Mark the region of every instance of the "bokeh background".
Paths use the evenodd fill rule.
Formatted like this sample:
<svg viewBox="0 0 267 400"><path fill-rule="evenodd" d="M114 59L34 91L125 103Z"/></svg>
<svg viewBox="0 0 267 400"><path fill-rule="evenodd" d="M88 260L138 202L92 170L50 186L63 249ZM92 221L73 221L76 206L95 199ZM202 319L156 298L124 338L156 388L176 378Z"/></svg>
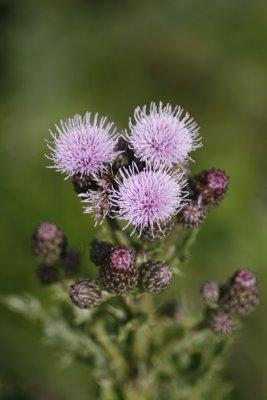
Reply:
<svg viewBox="0 0 267 400"><path fill-rule="evenodd" d="M229 358L225 375L235 383L234 400L266 399L267 341L266 301L267 297L266 232L267 214L266 156L267 138L267 50L267 2L239 0L87 0L0 0L0 93L1 149L0 158L1 176L0 219L1 253L0 294L30 292L46 298L46 289L39 287L35 277L35 262L30 251L29 242L33 228L39 221L49 219L57 221L67 234L73 245L83 250L84 259L88 261L87 244L94 233L91 220L82 214L79 201L73 194L71 186L59 175L46 168L44 139L48 136L48 131L59 119L89 110L98 111L116 121L121 129L126 127L128 118L135 106L158 100L181 105L194 116L201 126L205 146L195 154L194 171L215 166L225 169L230 176L230 190L222 206L211 213L208 222L204 225L184 274L177 284L177 296L184 292L191 303L198 303L198 287L203 280L210 278L223 280L237 268L250 266L257 274L261 283L261 306L255 314L245 320L241 337L235 345ZM83 366L73 365L63 368L56 352L42 345L39 328L1 307L0 356L0 400L38 399L87 400L91 377Z"/></svg>

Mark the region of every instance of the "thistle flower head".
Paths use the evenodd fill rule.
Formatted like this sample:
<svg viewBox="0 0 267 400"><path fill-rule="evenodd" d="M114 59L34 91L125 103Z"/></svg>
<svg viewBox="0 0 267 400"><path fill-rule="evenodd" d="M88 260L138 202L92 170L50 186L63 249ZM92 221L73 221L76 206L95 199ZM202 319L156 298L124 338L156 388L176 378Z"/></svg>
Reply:
<svg viewBox="0 0 267 400"><path fill-rule="evenodd" d="M225 173L226 172L219 170L221 169L214 169L212 170L207 172L206 179L206 183L209 187L211 189L218 194L223 194L226 190L228 186L228 178Z"/></svg>
<svg viewBox="0 0 267 400"><path fill-rule="evenodd" d="M105 117L98 118L98 114L92 119L90 113L86 113L84 117L77 115L65 121L61 121L59 126L56 126L57 134L51 133L53 138L53 142L48 142L48 146L52 152L49 158L53 160L54 164L52 167L58 171L67 174L67 176L72 176L76 174L86 175L90 175L99 171L103 168L105 164L113 161L118 153L115 149L117 143L116 134L116 130L113 126L112 122L107 122Z"/></svg>
<svg viewBox="0 0 267 400"><path fill-rule="evenodd" d="M54 222L47 221L39 224L35 230L32 239L32 248L35 255L42 264L50 265L58 261L64 254L66 250L67 243L67 239L63 232Z"/></svg>
<svg viewBox="0 0 267 400"><path fill-rule="evenodd" d="M119 248L115 248L110 254L109 258L109 262L113 267L114 268L121 271L124 270L126 271L133 265L134 261L134 257L132 251L131 251L126 248L123 247Z"/></svg>
<svg viewBox="0 0 267 400"><path fill-rule="evenodd" d="M80 265L81 259L81 255L78 251L71 249L67 251L62 260L62 261L66 274L70 276L74 275L78 272Z"/></svg>
<svg viewBox="0 0 267 400"><path fill-rule="evenodd" d="M257 284L257 280L253 272L248 269L240 269L242 270L238 270L233 277L233 281L243 287L249 288L253 287Z"/></svg>
<svg viewBox="0 0 267 400"><path fill-rule="evenodd" d="M114 248L114 247L111 243L103 241L93 241L91 250L90 255L91 260L95 263L94 264L100 267L103 266L107 258L111 252Z"/></svg>
<svg viewBox="0 0 267 400"><path fill-rule="evenodd" d="M135 152L136 156L150 165L156 166L163 165L168 166L182 162L188 159L190 153L201 146L201 141L198 135L199 128L196 122L192 119L188 113L183 116L183 109L179 106L172 107L170 104L164 106L161 102L158 104L151 102L148 113L145 105L143 108L137 107L134 112L134 121L129 121L130 134L126 134L126 138L129 142L131 147Z"/></svg>
<svg viewBox="0 0 267 400"><path fill-rule="evenodd" d="M121 294L127 293L137 285L138 277L138 269L136 266L134 258L132 251L128 249L123 247L119 247L112 250L107 258L105 265L100 270L102 282L107 290L112 293Z"/></svg>
<svg viewBox="0 0 267 400"><path fill-rule="evenodd" d="M92 279L83 279L76 282L70 286L70 297L73 303L77 306L82 309L88 309L99 306L102 300L102 292L100 287L97 281Z"/></svg>
<svg viewBox="0 0 267 400"><path fill-rule="evenodd" d="M152 293L160 293L167 289L170 285L173 279L173 273L171 267L163 262L153 262L149 263L142 269L140 279L141 284L145 291Z"/></svg>
<svg viewBox="0 0 267 400"><path fill-rule="evenodd" d="M209 306L214 306L218 302L220 293L220 287L218 283L214 281L206 281L202 286L200 291L202 299L205 304Z"/></svg>
<svg viewBox="0 0 267 400"><path fill-rule="evenodd" d="M223 287L220 299L220 303L221 307L227 311L237 314L241 315L245 315L249 314L255 310L259 303L259 286L256 278L252 271L245 269L241 269L235 273Z"/></svg>
<svg viewBox="0 0 267 400"><path fill-rule="evenodd" d="M59 280L59 273L58 269L55 266L43 264L39 266L37 270L37 275L38 279L41 284L46 285L51 284Z"/></svg>
<svg viewBox="0 0 267 400"><path fill-rule="evenodd" d="M137 229L140 235L144 229L148 228L152 234L155 227L161 228L161 223L169 221L174 214L182 207L184 196L183 188L185 184L181 180L181 175L162 168L155 171L149 168L140 172L134 163L129 169L121 169L120 174L122 179L117 178L117 188L113 190L111 197L111 203L116 209L116 214L122 219L127 221L127 226L131 224L135 227L133 232Z"/></svg>
<svg viewBox="0 0 267 400"><path fill-rule="evenodd" d="M231 315L223 312L221 311L215 311L210 317L210 321L209 321L212 331L217 335L228 335L232 333L234 328L234 321Z"/></svg>
<svg viewBox="0 0 267 400"><path fill-rule="evenodd" d="M228 188L229 180L225 172L219 169L212 168L211 170L203 171L197 175L192 178L189 183L190 191L193 198L198 198L200 195L202 200L205 205L210 206L218 205L222 200Z"/></svg>
<svg viewBox="0 0 267 400"><path fill-rule="evenodd" d="M207 216L207 210L197 201L192 200L184 206L178 214L180 223L187 228L194 228L200 226L205 220Z"/></svg>

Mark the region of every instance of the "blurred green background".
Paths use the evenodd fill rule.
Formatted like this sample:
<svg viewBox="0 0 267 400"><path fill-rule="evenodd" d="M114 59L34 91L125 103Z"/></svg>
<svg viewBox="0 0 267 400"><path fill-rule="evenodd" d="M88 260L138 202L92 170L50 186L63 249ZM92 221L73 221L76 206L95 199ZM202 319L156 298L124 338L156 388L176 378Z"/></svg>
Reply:
<svg viewBox="0 0 267 400"><path fill-rule="evenodd" d="M191 258L171 295L185 293L189 302L199 304L198 287L203 280L211 278L223 280L237 268L248 267L256 271L261 283L261 306L255 314L245 320L242 333L230 355L226 374L235 384L234 400L266 399L267 335L266 303L267 297L266 251L267 195L266 175L267 119L267 24L267 1L225 0L90 0L26 0L22 1L0 0L0 63L1 176L0 221L1 249L1 265L0 286L1 294L31 292L46 298L48 290L39 287L35 277L35 261L30 253L29 242L34 226L42 220L51 219L57 221L69 237L73 245L83 250L84 260L88 259L88 242L94 233L90 219L82 214L79 201L73 194L71 186L61 176L46 168L44 139L48 137L48 129L61 118L88 110L106 115L117 122L120 128L126 128L128 117L135 107L156 100L182 105L200 124L205 146L195 154L194 171L215 166L225 169L231 177L229 193L221 207L212 212L201 232ZM0 356L0 399L19 399L87 399L91 381L87 370L77 364L63 368L55 352L41 343L40 329L1 307Z"/></svg>

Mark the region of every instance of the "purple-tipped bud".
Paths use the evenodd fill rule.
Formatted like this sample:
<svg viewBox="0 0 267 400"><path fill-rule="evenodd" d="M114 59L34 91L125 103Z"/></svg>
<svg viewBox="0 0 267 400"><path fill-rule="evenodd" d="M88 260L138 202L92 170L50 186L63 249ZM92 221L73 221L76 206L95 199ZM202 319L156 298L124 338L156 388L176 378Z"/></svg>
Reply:
<svg viewBox="0 0 267 400"><path fill-rule="evenodd" d="M109 292L119 294L123 294L129 291L137 285L138 277L138 270L135 264L133 253L129 250L125 248L115 248L109 255L105 264L101 269L101 275L102 281L105 287Z"/></svg>
<svg viewBox="0 0 267 400"><path fill-rule="evenodd" d="M66 273L71 276L76 274L78 272L80 265L81 257L79 252L74 250L68 250L62 260L63 261L63 265Z"/></svg>
<svg viewBox="0 0 267 400"><path fill-rule="evenodd" d="M232 333L234 328L234 321L231 315L221 311L217 311L217 312L212 313L210 317L209 323L212 330L216 335L228 335Z"/></svg>
<svg viewBox="0 0 267 400"><path fill-rule="evenodd" d="M234 274L223 288L220 300L221 307L230 312L235 313L241 315L245 315L249 314L255 310L259 303L259 289L257 280L254 274L250 270L246 269L241 269Z"/></svg>
<svg viewBox="0 0 267 400"><path fill-rule="evenodd" d="M71 284L70 291L70 297L73 303L77 306L82 309L88 309L96 307L100 304L102 300L102 296L101 289L99 285L96 280L90 279L84 279L78 281L72 285Z"/></svg>
<svg viewBox="0 0 267 400"><path fill-rule="evenodd" d="M114 248L114 246L110 243L103 241L97 242L99 241L93 241L90 256L91 259L94 264L100 267L103 266L107 259L107 258Z"/></svg>
<svg viewBox="0 0 267 400"><path fill-rule="evenodd" d="M72 182L74 189L77 194L85 193L89 191L90 190L97 190L98 187L96 183L91 176L78 174L74 174L72 178Z"/></svg>
<svg viewBox="0 0 267 400"><path fill-rule="evenodd" d="M203 301L206 305L211 307L216 305L219 299L220 291L220 287L218 283L213 281L207 281L209 282L205 282L201 288L200 292Z"/></svg>
<svg viewBox="0 0 267 400"><path fill-rule="evenodd" d="M197 175L191 180L189 185L190 187L191 193L194 198L198 198L200 195L204 204L211 206L219 204L223 198L228 188L228 178L225 172L219 169L210 169L212 170L204 171Z"/></svg>
<svg viewBox="0 0 267 400"><path fill-rule="evenodd" d="M178 214L179 220L180 223L187 228L194 228L200 226L205 220L207 216L207 210L197 201L192 200L182 208Z"/></svg>
<svg viewBox="0 0 267 400"><path fill-rule="evenodd" d="M248 288L252 288L256 286L254 285L257 285L257 280L254 274L250 270L246 269L241 269L234 274L233 278L233 282L240 285L240 286Z"/></svg>
<svg viewBox="0 0 267 400"><path fill-rule="evenodd" d="M163 262L151 262L144 267L141 272L140 282L143 288L146 292L153 293L158 293L162 292L167 289L170 285L173 279L173 274L172 269L168 265Z"/></svg>
<svg viewBox="0 0 267 400"><path fill-rule="evenodd" d="M33 235L32 240L32 248L34 253L40 262L45 264L50 265L58 261L64 254L66 249L67 243L66 237L62 231L55 223L51 222L43 222L37 227Z"/></svg>
<svg viewBox="0 0 267 400"><path fill-rule="evenodd" d="M46 285L56 282L59 278L59 272L57 268L53 266L43 264L45 265L40 265L37 270L37 276L40 283Z"/></svg>

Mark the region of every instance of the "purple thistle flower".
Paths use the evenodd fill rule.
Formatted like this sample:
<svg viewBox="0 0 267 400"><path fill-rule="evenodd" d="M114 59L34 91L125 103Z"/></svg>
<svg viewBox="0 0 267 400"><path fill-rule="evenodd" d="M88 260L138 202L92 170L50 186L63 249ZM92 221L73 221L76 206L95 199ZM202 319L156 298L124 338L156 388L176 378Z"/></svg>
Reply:
<svg viewBox="0 0 267 400"><path fill-rule="evenodd" d="M185 196L183 189L186 183L181 181L181 175L176 172L172 172L167 168L161 168L154 172L150 167L140 173L135 163L129 168L122 168L120 171L121 179L116 178L117 188L112 191L110 202L116 209L115 213L122 219L128 222L125 229L131 224L135 227L132 233L137 229L140 235L144 229L149 228L152 235L155 228L161 229L161 223L169 221L174 214L183 207L183 200Z"/></svg>
<svg viewBox="0 0 267 400"><path fill-rule="evenodd" d="M116 157L118 153L115 149L117 142L117 134L112 122L107 122L106 116L99 118L97 113L91 121L91 115L88 111L84 117L77 115L65 121L61 121L59 126L56 125L57 134L52 132L53 142L48 142L48 147L52 152L49 158L54 162L53 168L60 172L65 173L69 176L77 174L86 175L90 175L102 170L105 164L113 161Z"/></svg>
<svg viewBox="0 0 267 400"><path fill-rule="evenodd" d="M135 155L143 161L150 165L157 166L162 165L169 166L183 162L188 159L190 153L201 146L201 138L198 137L199 128L196 122L192 119L188 113L183 114L183 109L179 106L172 107L169 103L165 107L161 101L158 105L152 101L148 113L145 105L143 108L137 107L134 112L134 122L130 119L129 124L130 134L126 134L126 139L129 143L131 148L135 151Z"/></svg>

